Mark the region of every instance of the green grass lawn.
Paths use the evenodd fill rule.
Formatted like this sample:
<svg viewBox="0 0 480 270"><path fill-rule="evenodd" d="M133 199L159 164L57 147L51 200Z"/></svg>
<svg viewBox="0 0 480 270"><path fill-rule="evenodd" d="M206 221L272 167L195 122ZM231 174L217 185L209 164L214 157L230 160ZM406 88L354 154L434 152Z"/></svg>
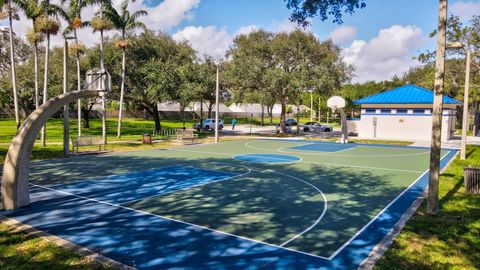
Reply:
<svg viewBox="0 0 480 270"><path fill-rule="evenodd" d="M79 256L68 250L59 247L53 243L45 240L16 230L12 227L4 224L0 224L0 269L9 270L22 270L41 269L56 270L65 269L88 270L93 270L114 269L103 265L90 261L83 257Z"/></svg>
<svg viewBox="0 0 480 270"><path fill-rule="evenodd" d="M443 174L440 179L440 210L436 216L426 215L426 205L425 201L414 216L408 222L385 255L376 265L374 269L480 269L480 195L465 195L463 181L463 167L469 165L480 166L480 147L472 146L468 148L468 160L462 161L457 158Z"/></svg>
<svg viewBox="0 0 480 270"><path fill-rule="evenodd" d="M143 133L151 133L154 129L154 122L150 120L136 119L124 119L122 127L122 136L121 140L141 140ZM50 119L47 124L47 142L61 142L63 139L63 119ZM11 119L0 119L0 142L6 143L10 143L16 131L15 125L15 121ZM94 135L101 136L102 132L102 124L101 119L90 119L90 128L82 128L82 135ZM118 141L117 134L117 119L113 118L109 118L107 121L107 139L110 140ZM161 122L163 128L174 129L182 128L184 124L180 121L170 121L166 120ZM75 136L77 133L77 123L76 119L71 119L70 124L70 132L71 136ZM186 122L187 129L193 125L193 122Z"/></svg>

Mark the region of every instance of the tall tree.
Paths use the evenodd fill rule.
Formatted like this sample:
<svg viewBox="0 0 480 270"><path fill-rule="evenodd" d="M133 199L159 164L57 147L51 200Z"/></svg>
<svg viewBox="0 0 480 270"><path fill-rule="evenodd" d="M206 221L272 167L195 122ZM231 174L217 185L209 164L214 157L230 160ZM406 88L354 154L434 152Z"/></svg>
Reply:
<svg viewBox="0 0 480 270"><path fill-rule="evenodd" d="M112 24L115 29L120 30L121 34L121 39L117 41L117 45L122 51L122 65L121 78L119 115L117 133L117 137L120 138L121 136L122 120L124 100L125 84L126 55L126 49L128 45L127 36L127 32L133 30L137 28L141 28L146 29L146 27L143 23L138 21L139 17L148 15L145 10L138 10L132 13L128 9L128 0L124 0L121 5L119 13L112 5L107 5L105 11L105 18L109 20Z"/></svg>
<svg viewBox="0 0 480 270"><path fill-rule="evenodd" d="M432 135L430 157L429 183L428 187L427 210L428 214L436 214L438 210L438 192L440 168L441 140L443 104L445 65L446 35L447 7L447 0L439 0L439 10L438 29L437 46L435 68L435 78L432 121Z"/></svg>
<svg viewBox="0 0 480 270"><path fill-rule="evenodd" d="M51 35L55 35L58 33L60 26L59 22L50 16L56 17L61 8L57 5L51 4L49 0L44 1L44 14L38 17L35 22L34 31L45 34L46 38L45 52L44 69L43 94L43 103L47 102L48 96L48 81L49 67L50 45L50 41ZM46 126L44 126L41 133L41 140L42 146L46 146Z"/></svg>
<svg viewBox="0 0 480 270"><path fill-rule="evenodd" d="M0 2L0 7L5 10L0 13L0 18L8 17L9 24L10 54L10 61L12 81L13 94L14 104L15 117L17 129L20 127L19 109L18 104L18 96L16 80L15 53L14 41L13 24L13 20L19 20L19 17L13 5L13 0L8 0L5 6L3 0L1 4Z"/></svg>
<svg viewBox="0 0 480 270"><path fill-rule="evenodd" d="M130 68L126 70L126 84L130 90L125 93L131 107L134 108L145 110L152 116L155 123L155 132L161 132L161 121L158 109L157 102L169 101L174 99L182 84L182 72L183 66L191 64L195 58L195 52L185 44L176 42L168 36L164 34L156 34L149 32L144 32L140 36L130 39L131 45L129 50L127 50L127 58L132 59Z"/></svg>
<svg viewBox="0 0 480 270"><path fill-rule="evenodd" d="M100 67L103 68L105 67L104 50L104 31L110 30L113 26L111 22L107 19L104 16L106 6L112 2L109 0L98 0L97 3L100 2L100 7L99 11L95 17L88 24L93 28L94 32L96 31L100 32ZM101 95L102 103L102 139L104 144L108 143L107 142L106 135L106 120L105 95Z"/></svg>
<svg viewBox="0 0 480 270"><path fill-rule="evenodd" d="M83 9L92 4L93 4L93 1L83 0L69 0L67 10L65 10L65 16L64 18L67 22L67 27L64 32L64 36L68 34L73 33L75 41L75 44L69 46L70 53L74 55L76 59L77 90L80 91L82 88L81 81L81 62L80 64L81 55L85 53L85 46L79 42L77 31L78 29L88 25L88 22L82 22L81 14ZM78 136L81 136L82 125L81 121L82 117L82 104L81 99L78 99L77 104ZM62 0L63 5L67 0Z"/></svg>
<svg viewBox="0 0 480 270"><path fill-rule="evenodd" d="M329 92L339 88L340 84L348 80L348 67L344 64L340 55L340 49L330 41L321 42L311 33L306 33L300 30L289 33L280 33L273 35L267 39L263 38L265 45L257 46L253 43L247 42L243 39L257 38L257 33L251 33L245 37L238 37L229 53L231 57L230 68L230 78L235 78L233 90L248 91L262 90L260 91L268 91L281 103L281 132L285 132L285 121L288 102L298 103L302 92L315 86L320 86ZM254 73L262 73L261 78ZM262 85L257 83L262 80Z"/></svg>
<svg viewBox="0 0 480 270"><path fill-rule="evenodd" d="M274 65L272 54L271 40L274 34L261 30L245 35L236 36L235 42L237 46L226 54L233 59L229 64L225 75L229 88L232 89L233 95L232 99L238 103L244 103L257 102L261 104L263 112L263 107L267 107L267 112L269 115L271 124L273 116L272 111L275 102L277 101L275 93L266 71ZM262 114L262 125L263 123L263 113Z"/></svg>
<svg viewBox="0 0 480 270"><path fill-rule="evenodd" d="M44 14L45 10L44 2L39 0L17 0L16 2L18 7L22 10L26 17L32 21L32 28L28 32L26 37L29 42L33 47L34 61L34 86L35 104L35 108L38 108L40 104L39 87L38 77L39 71L38 60L39 54L38 47L40 43L44 41L44 36L42 32L35 31L35 26L37 18Z"/></svg>

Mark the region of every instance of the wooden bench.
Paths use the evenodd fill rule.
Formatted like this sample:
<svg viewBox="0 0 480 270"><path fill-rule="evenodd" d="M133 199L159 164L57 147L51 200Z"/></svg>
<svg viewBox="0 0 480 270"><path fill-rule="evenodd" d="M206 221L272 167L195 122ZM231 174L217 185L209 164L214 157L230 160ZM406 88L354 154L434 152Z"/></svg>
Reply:
<svg viewBox="0 0 480 270"><path fill-rule="evenodd" d="M180 129L176 131L176 142L179 143L184 144L188 142L191 143L198 141L198 135L193 133L193 131L191 130L182 130Z"/></svg>
<svg viewBox="0 0 480 270"><path fill-rule="evenodd" d="M79 147L82 146L87 146L98 145L98 151L102 151L102 147L104 151L105 149L105 144L100 136L79 136L77 137L73 137L72 140L72 152L79 152Z"/></svg>

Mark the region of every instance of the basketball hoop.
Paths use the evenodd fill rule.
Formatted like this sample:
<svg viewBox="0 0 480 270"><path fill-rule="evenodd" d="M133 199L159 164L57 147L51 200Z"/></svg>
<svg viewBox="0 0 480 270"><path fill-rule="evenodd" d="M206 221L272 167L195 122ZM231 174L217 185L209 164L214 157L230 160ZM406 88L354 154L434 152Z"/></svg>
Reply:
<svg viewBox="0 0 480 270"><path fill-rule="evenodd" d="M342 136L339 142L342 143L348 143L348 133L346 117L345 113L343 110L344 106L345 108L346 103L345 99L339 96L333 96L327 100L327 106L332 109L333 114L334 113L338 110L340 114L341 120L342 132Z"/></svg>
<svg viewBox="0 0 480 270"><path fill-rule="evenodd" d="M333 96L327 100L327 106L332 109L332 112L335 113L337 109L346 107L345 106L346 104L346 100L339 96Z"/></svg>

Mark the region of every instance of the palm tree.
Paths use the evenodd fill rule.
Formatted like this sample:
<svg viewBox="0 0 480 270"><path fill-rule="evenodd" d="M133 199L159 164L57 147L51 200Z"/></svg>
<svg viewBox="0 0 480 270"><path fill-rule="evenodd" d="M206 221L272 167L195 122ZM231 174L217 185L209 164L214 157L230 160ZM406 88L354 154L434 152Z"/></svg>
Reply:
<svg viewBox="0 0 480 270"><path fill-rule="evenodd" d="M105 17L112 22L114 28L121 31L121 39L117 41L116 45L122 49L122 59L121 82L120 100L119 117L117 133L117 137L120 138L121 134L122 121L124 92L125 84L126 54L126 50L128 43L126 39L127 31L132 30L137 28L141 28L146 29L146 26L141 22L137 21L140 16L146 16L147 12L144 10L139 10L132 13L128 10L128 0L124 0L121 5L120 10L120 14L112 5L108 5L105 10Z"/></svg>
<svg viewBox="0 0 480 270"><path fill-rule="evenodd" d="M112 23L108 19L104 18L104 10L106 5L110 5L111 1L109 0L96 0L97 3L100 2L100 6L99 15L93 17L89 24L93 28L94 32L99 31L100 33L100 63L102 70L104 67L104 32L113 28ZM107 143L106 134L106 123L105 100L105 95L102 95L102 140L105 145Z"/></svg>
<svg viewBox="0 0 480 270"><path fill-rule="evenodd" d="M43 3L38 0L16 0L15 2L17 5L23 12L28 19L32 20L33 27L28 31L27 35L27 39L34 49L34 76L35 108L38 108L40 103L39 98L39 92L38 75L39 71L38 62L38 44L44 41L44 36L42 33L35 31L35 25L37 18L44 14L44 7Z"/></svg>
<svg viewBox="0 0 480 270"><path fill-rule="evenodd" d="M81 74L80 57L85 51L85 46L79 42L77 33L77 29L88 25L88 22L82 22L81 17L81 11L87 6L92 4L92 1L78 0L70 0L68 8L65 12L65 19L68 24L64 34L67 34L73 32L75 41L74 45L70 46L70 50L72 54L76 56L77 80L77 90L80 91L82 87L81 84ZM78 108L77 112L78 126L78 136L81 136L81 112L81 101L82 100L78 99ZM63 5L67 0L62 0Z"/></svg>
<svg viewBox="0 0 480 270"><path fill-rule="evenodd" d="M50 36L58 33L60 26L58 21L50 17L50 15L56 16L61 9L59 6L51 4L48 0L43 1L44 7L44 13L36 19L34 30L37 32L45 34L46 38L45 54L44 71L43 94L43 103L47 102L48 96L48 69L50 49ZM41 134L41 138L42 146L46 146L46 126L43 126Z"/></svg>
<svg viewBox="0 0 480 270"><path fill-rule="evenodd" d="M15 117L17 129L19 129L20 125L19 113L17 88L16 81L16 77L15 54L15 50L13 36L14 36L13 31L13 20L19 20L19 17L15 10L13 6L12 0L8 0L5 7L3 0L0 0L0 8L6 8L6 10L0 13L0 20L8 17L9 23L9 28L10 50L11 69L12 77L12 81L13 91L14 105Z"/></svg>

